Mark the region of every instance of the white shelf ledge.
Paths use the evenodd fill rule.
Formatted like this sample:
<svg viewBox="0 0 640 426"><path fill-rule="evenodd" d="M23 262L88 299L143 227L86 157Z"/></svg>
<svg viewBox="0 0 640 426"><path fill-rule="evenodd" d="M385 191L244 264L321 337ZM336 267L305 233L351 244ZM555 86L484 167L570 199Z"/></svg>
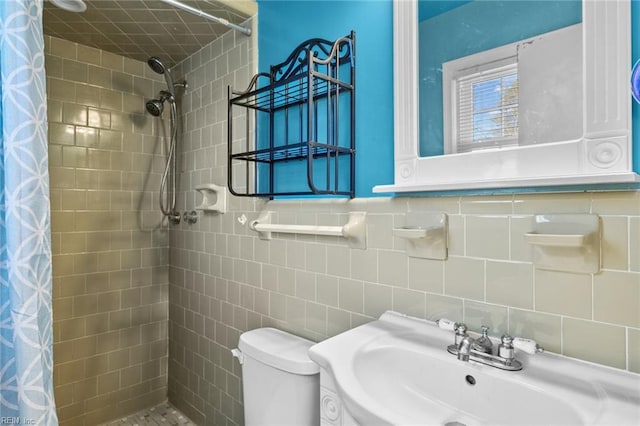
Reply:
<svg viewBox="0 0 640 426"><path fill-rule="evenodd" d="M560 186L607 184L633 184L640 183L640 175L633 173L613 173L611 174L598 174L577 176L555 177L545 177L514 179L499 179L464 181L454 181L451 179L444 179L440 180L436 177L426 184L406 183L400 184L380 185L374 186L373 193L390 193L448 191L453 190L498 189L537 187L542 191L542 187L547 188L553 192L553 187Z"/></svg>

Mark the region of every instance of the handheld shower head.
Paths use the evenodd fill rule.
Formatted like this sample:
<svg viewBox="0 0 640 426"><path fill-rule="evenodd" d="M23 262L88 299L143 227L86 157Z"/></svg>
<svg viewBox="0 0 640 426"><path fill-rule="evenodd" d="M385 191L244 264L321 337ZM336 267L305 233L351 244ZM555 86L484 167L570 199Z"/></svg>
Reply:
<svg viewBox="0 0 640 426"><path fill-rule="evenodd" d="M148 59L148 64L151 69L155 72L159 74L164 74L167 69L160 59L155 56L153 56Z"/></svg>
<svg viewBox="0 0 640 426"><path fill-rule="evenodd" d="M173 78L170 71L160 59L156 56L152 56L147 61L150 68L155 72L164 76L167 86L167 90L172 94L174 94L174 86L175 86Z"/></svg>
<svg viewBox="0 0 640 426"><path fill-rule="evenodd" d="M160 91L160 96L156 99L152 99L146 102L146 108L148 112L152 115L157 117L161 115L163 111L164 103L165 101L174 102L174 96L170 92L162 90L164 91Z"/></svg>

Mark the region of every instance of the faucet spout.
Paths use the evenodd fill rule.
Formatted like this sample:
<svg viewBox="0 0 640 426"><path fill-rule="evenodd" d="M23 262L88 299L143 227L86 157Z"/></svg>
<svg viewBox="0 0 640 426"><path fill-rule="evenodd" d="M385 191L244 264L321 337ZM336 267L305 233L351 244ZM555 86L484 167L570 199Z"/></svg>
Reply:
<svg viewBox="0 0 640 426"><path fill-rule="evenodd" d="M474 339L469 336L463 337L458 346L458 351L457 356L458 360L466 362L470 361L469 360L470 354L474 341Z"/></svg>

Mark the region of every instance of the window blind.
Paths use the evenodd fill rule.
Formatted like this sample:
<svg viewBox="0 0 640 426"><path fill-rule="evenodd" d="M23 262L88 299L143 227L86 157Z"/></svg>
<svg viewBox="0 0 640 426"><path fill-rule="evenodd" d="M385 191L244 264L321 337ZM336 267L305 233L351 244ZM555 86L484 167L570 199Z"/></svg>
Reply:
<svg viewBox="0 0 640 426"><path fill-rule="evenodd" d="M456 82L457 126L457 151L462 152L491 147L513 145L517 144L518 138L518 82L517 63L509 65L459 77Z"/></svg>

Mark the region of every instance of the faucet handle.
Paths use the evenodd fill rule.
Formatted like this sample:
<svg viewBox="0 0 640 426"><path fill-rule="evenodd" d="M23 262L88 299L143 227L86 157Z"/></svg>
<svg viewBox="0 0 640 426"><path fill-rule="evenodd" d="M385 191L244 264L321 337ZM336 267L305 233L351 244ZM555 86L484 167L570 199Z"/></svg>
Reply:
<svg viewBox="0 0 640 426"><path fill-rule="evenodd" d="M513 347L512 342L513 344L513 337L508 334L503 334L501 337L501 344L507 347L511 348Z"/></svg>
<svg viewBox="0 0 640 426"><path fill-rule="evenodd" d="M539 346L535 340L523 338L513 338L513 346L517 349L532 355L538 353L544 352L543 348Z"/></svg>
<svg viewBox="0 0 640 426"><path fill-rule="evenodd" d="M454 331L457 329L458 323L455 322L451 320L445 318L441 318L441 319L436 320L436 323L440 329L442 329L450 331Z"/></svg>
<svg viewBox="0 0 640 426"><path fill-rule="evenodd" d="M456 346L460 344L463 338L467 337L467 330L468 330L467 326L463 323L456 323L455 326L455 335L454 342Z"/></svg>
<svg viewBox="0 0 640 426"><path fill-rule="evenodd" d="M457 335L466 335L467 333L468 327L463 323L455 323L455 331Z"/></svg>
<svg viewBox="0 0 640 426"><path fill-rule="evenodd" d="M501 343L498 347L498 356L506 360L510 360L514 359L514 352L513 339L510 335L504 334L501 338Z"/></svg>
<svg viewBox="0 0 640 426"><path fill-rule="evenodd" d="M476 339L472 347L474 350L485 353L491 354L493 350L493 343L489 337L488 334L489 327L483 325L481 328L482 330L482 336Z"/></svg>

